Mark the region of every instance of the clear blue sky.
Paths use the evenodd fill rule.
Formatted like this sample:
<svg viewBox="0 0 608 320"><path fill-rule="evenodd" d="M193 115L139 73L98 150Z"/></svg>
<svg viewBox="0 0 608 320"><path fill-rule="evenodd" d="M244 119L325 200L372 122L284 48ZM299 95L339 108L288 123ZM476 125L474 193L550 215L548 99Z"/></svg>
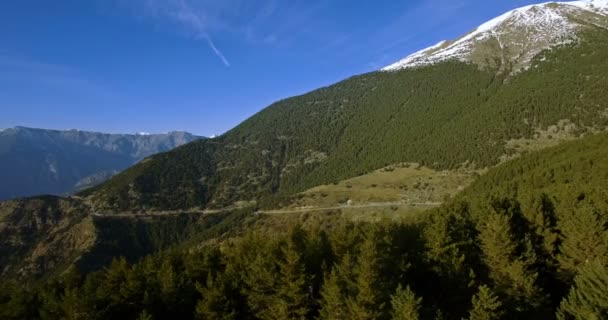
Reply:
<svg viewBox="0 0 608 320"><path fill-rule="evenodd" d="M534 2L527 0L422 0L418 1L287 0L0 0L0 129L17 125L46 128L91 130L109 132L162 132L184 130L204 135L223 133L274 101L330 84L350 76L378 69L420 49L442 40L455 38L505 11Z"/></svg>

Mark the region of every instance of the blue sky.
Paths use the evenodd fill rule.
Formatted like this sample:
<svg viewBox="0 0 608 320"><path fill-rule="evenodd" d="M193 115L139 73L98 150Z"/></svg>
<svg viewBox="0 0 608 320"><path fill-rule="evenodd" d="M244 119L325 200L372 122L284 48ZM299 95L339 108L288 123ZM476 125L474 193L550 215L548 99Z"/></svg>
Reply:
<svg viewBox="0 0 608 320"><path fill-rule="evenodd" d="M21 0L17 1L0 1L0 129L17 125L61 129L78 129L109 132L162 132L184 130L204 135L223 133L276 100L303 93L357 74L379 69L413 52L442 40L455 38L505 11L539 1L519 0L422 0L418 1L282 0Z"/></svg>

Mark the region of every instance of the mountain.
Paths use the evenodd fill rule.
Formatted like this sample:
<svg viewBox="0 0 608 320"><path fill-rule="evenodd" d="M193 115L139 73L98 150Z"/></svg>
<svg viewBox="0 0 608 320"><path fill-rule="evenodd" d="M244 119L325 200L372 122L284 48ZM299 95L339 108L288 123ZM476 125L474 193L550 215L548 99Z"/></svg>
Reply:
<svg viewBox="0 0 608 320"><path fill-rule="evenodd" d="M74 130L67 131L49 130L17 127L0 131L0 175L3 179L0 189L0 199L5 199L43 194L64 194L95 185L101 182L150 155L169 150L200 138L185 132L172 132L167 134L149 135L139 134L131 135L98 133Z"/></svg>
<svg viewBox="0 0 608 320"><path fill-rule="evenodd" d="M488 168L524 151L529 146L547 146L561 139L573 139L585 134L604 130L608 125L608 108L606 104L608 81L608 33L605 0L568 3L549 3L521 8L491 21L453 43L447 43L409 59L413 63L420 60L416 57L436 57L414 67L397 68L360 75L304 95L277 102L216 139L198 141L168 153L158 155L118 175L106 183L86 191L82 195L90 198L98 211L110 212L229 207L240 200L270 208L287 203L289 197L315 186L334 183L398 163L417 163L433 169Z"/></svg>
<svg viewBox="0 0 608 320"><path fill-rule="evenodd" d="M608 28L608 0L584 0L569 2L550 2L522 7L508 12L481 25L473 31L462 37L453 41L444 41L415 53L383 69L385 71L392 71L420 66L429 65L448 60L457 60L465 62L472 62L482 66L489 65L516 72L529 67L533 58L543 50L576 42L580 39L578 33L590 24L602 28Z"/></svg>
<svg viewBox="0 0 608 320"><path fill-rule="evenodd" d="M392 67L347 79L334 85L273 104L220 137L198 140L167 152L153 155L102 183L70 197L44 196L0 202L0 262L3 279L50 279L38 287L0 281L0 316L10 319L67 317L76 314L90 319L183 318L307 318L388 319L401 313L422 319L605 319L608 276L607 170L608 142L608 40L606 1L595 1L548 3L519 8L485 24L461 38L419 53ZM438 190L446 196L438 209L398 216L398 207L381 217L369 208L350 221L339 206L299 212L263 209L284 207L310 188L321 186L317 197L330 198L328 185L347 193L364 179L378 192L393 185L399 198L413 198L418 206L433 189L449 185L456 190ZM441 184L440 178L467 174L453 183ZM402 173L403 180L381 181L382 177L394 178ZM87 275L68 271L71 266Z"/></svg>

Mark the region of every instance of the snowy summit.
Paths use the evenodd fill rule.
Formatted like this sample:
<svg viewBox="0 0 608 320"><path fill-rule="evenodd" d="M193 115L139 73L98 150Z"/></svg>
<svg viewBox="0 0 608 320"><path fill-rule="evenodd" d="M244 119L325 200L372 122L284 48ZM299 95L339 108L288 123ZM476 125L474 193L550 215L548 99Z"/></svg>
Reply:
<svg viewBox="0 0 608 320"><path fill-rule="evenodd" d="M514 66L514 72L528 67L530 60L542 50L576 41L578 29L590 25L595 25L608 28L608 0L583 0L568 2L550 2L527 6L512 10L481 25L473 31L455 41L443 41L435 45L412 54L401 60L382 69L382 71L391 71L427 65L449 60L457 60L465 62L476 62L473 57L476 50L495 48L498 57L505 66L508 62Z"/></svg>

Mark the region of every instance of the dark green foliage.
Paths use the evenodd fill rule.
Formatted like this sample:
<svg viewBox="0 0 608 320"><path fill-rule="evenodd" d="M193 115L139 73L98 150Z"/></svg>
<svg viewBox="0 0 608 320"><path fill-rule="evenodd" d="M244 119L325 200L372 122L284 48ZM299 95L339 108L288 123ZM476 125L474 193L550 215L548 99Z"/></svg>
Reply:
<svg viewBox="0 0 608 320"><path fill-rule="evenodd" d="M489 213L482 224L479 239L483 254L483 259L488 269L488 275L497 291L503 296L513 300L512 304L515 309L528 308L536 308L543 302L542 294L537 283L538 273L535 267L535 256L528 238L516 238L511 226L512 218L506 215L498 213Z"/></svg>
<svg viewBox="0 0 608 320"><path fill-rule="evenodd" d="M97 232L97 240L95 246L83 255L76 263L79 269L83 271L89 271L96 270L112 261L113 257L123 256L129 261L134 261L143 256L178 245L186 247L192 244L226 235L233 235L238 233L255 221L257 217L253 215L251 209L244 209L230 212L208 215L193 213L185 213L162 216L153 216L142 219L132 219L121 217L100 217L93 219Z"/></svg>
<svg viewBox="0 0 608 320"><path fill-rule="evenodd" d="M608 269L605 262L601 262L596 259L585 264L580 270L568 295L562 302L557 313L558 319L563 320L570 319L583 320L596 320L608 318Z"/></svg>
<svg viewBox="0 0 608 320"><path fill-rule="evenodd" d="M319 319L334 320L344 319L348 313L345 295L346 282L349 280L342 277L337 268L333 268L331 272L325 276L325 280L321 292L320 314ZM350 256L344 256L345 261L350 261Z"/></svg>
<svg viewBox="0 0 608 320"><path fill-rule="evenodd" d="M579 267L590 261L596 260L608 265L608 217L604 214L602 215L589 205L585 204L579 210L568 210L563 213L558 223L558 227L561 232L561 236L560 253L558 257L559 266L565 277L573 277L576 273Z"/></svg>
<svg viewBox="0 0 608 320"><path fill-rule="evenodd" d="M459 200L467 200L477 213L490 208L500 199L515 198L520 204L522 213L530 222L534 222L536 228L551 228L559 218L562 213L569 209L578 210L580 206L586 203L602 213L608 209L608 191L605 187L608 183L608 161L602 160L608 158L608 134L600 133L579 140L568 142L556 147L533 153L506 163L491 170L476 181L460 195Z"/></svg>
<svg viewBox="0 0 608 320"><path fill-rule="evenodd" d="M502 318L502 309L501 311L502 304L498 298L490 288L484 285L481 285L477 294L473 297L472 302L472 307L469 319L472 320L498 320Z"/></svg>
<svg viewBox="0 0 608 320"><path fill-rule="evenodd" d="M431 280L424 284L425 288L421 292L422 288L417 291L423 294L432 293L433 299L426 299L444 309L449 309L456 319L457 315L464 316L467 311L466 305L471 301L468 297L475 292L476 273L480 270L481 251L476 239L479 232L470 216L468 207L464 204L458 203L449 208L439 210L430 214L424 228L424 237L425 245L422 249L424 256L424 262L418 263L426 267L421 267L422 274L416 276L427 277ZM441 286L445 290L436 290L437 286ZM455 295L451 292L460 292L463 294Z"/></svg>
<svg viewBox="0 0 608 320"><path fill-rule="evenodd" d="M391 302L392 310L391 312L393 320L419 320L419 312L422 302L422 298L418 298L412 290L408 287L404 290L400 284L395 293L391 298Z"/></svg>
<svg viewBox="0 0 608 320"><path fill-rule="evenodd" d="M382 298L379 293L382 292L380 275L381 267L379 263L380 257L377 240L374 233L368 233L360 246L358 254L357 264L354 270L355 277L353 285L353 294L347 301L349 312L348 318L353 319L375 319L380 317L383 307Z"/></svg>
<svg viewBox="0 0 608 320"><path fill-rule="evenodd" d="M375 72L351 78L332 86L275 103L219 138L195 142L164 154L158 155L121 174L102 186L86 191L82 195L92 195L95 203L105 210L183 209L197 207L224 207L240 200L257 200L261 206L277 206L293 194L318 185L332 183L396 163L415 162L435 168L457 168L465 163L478 167L497 165L501 156L510 152L505 148L506 140L532 137L535 132L567 118L582 131L607 127L608 118L604 116L608 75L608 37L605 32L588 31L580 44L541 53L527 71L508 77L509 72L499 73L494 70L480 70L475 65L451 62L397 72Z"/></svg>
<svg viewBox="0 0 608 320"><path fill-rule="evenodd" d="M202 296L202 299L197 303L195 311L196 318L201 319L239 319L239 291L229 279L220 275L219 274L217 279L213 279L213 277L209 276L205 287L198 286L197 288Z"/></svg>

